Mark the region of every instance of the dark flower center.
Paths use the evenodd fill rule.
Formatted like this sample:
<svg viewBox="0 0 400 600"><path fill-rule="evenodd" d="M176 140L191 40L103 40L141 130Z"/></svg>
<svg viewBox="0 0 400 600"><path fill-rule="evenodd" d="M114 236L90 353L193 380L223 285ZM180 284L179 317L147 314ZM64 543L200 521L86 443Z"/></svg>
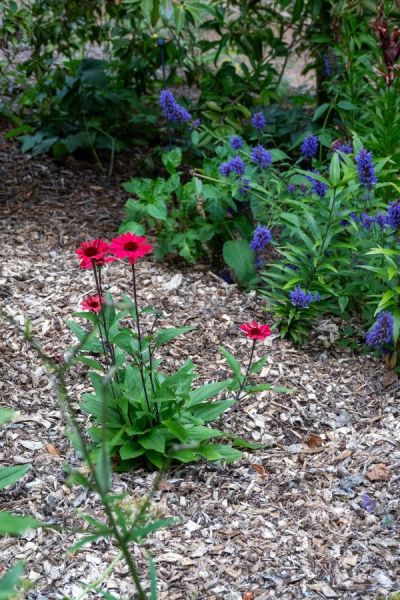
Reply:
<svg viewBox="0 0 400 600"><path fill-rule="evenodd" d="M95 256L98 252L98 249L93 246L86 249L85 254L89 257Z"/></svg>
<svg viewBox="0 0 400 600"><path fill-rule="evenodd" d="M251 330L251 334L254 335L260 335L260 329L257 327L253 327Z"/></svg>
<svg viewBox="0 0 400 600"><path fill-rule="evenodd" d="M133 241L128 241L130 242L125 243L124 248L125 250L130 251L134 251L138 249L138 245L137 243Z"/></svg>

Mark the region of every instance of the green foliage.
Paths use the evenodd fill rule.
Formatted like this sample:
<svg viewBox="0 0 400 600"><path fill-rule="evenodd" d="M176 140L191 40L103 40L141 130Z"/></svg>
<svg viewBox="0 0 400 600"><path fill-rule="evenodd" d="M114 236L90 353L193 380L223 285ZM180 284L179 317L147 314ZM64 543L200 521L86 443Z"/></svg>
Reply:
<svg viewBox="0 0 400 600"><path fill-rule="evenodd" d="M7 467L0 467L0 490L14 483L23 477L29 469L31 465L27 464L28 465L19 465Z"/></svg>
<svg viewBox="0 0 400 600"><path fill-rule="evenodd" d="M153 358L160 347L192 329L188 327L160 329L142 337L139 346L138 333L120 323L129 314L136 321L135 308L127 298L121 306L113 306L111 296L104 310L109 342L115 348L116 372L111 382L109 375L91 371L90 378L94 392L83 396L82 409L91 415L93 426L89 433L98 448L93 453L99 463L102 444L106 445L108 453L115 457L117 470L124 470L144 460L152 468L163 469L170 461L193 462L202 458L213 461L221 460L231 462L240 458L241 452L229 446L214 441L228 435L210 424L216 420L236 402L228 396L244 382L239 363L225 350L224 354L233 370L233 377L192 389L196 376L196 371L191 359L184 363L175 373L163 373L159 368L161 361ZM92 342L83 345L76 357L77 361L85 360L94 347ZM101 319L88 313L81 313L93 321L96 337L103 326ZM79 328L79 336L82 342L84 329ZM222 393L226 393L222 400L216 398ZM245 386L244 390L250 393L250 387ZM245 446L246 442L242 439L240 446ZM69 326L76 332L76 326Z"/></svg>
<svg viewBox="0 0 400 600"><path fill-rule="evenodd" d="M24 563L19 562L7 571L5 573L0 579L0 600L14 600L17 596L18 589L20 585L24 570Z"/></svg>

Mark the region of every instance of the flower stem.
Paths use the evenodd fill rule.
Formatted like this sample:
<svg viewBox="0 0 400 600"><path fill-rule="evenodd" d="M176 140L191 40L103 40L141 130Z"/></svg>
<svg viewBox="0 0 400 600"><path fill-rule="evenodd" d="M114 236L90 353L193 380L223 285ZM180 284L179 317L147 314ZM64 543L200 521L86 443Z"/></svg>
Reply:
<svg viewBox="0 0 400 600"><path fill-rule="evenodd" d="M235 402L239 401L240 395L248 379L253 359L256 342L258 340L253 340L249 361L244 378L237 393L235 397Z"/></svg>
<svg viewBox="0 0 400 600"><path fill-rule="evenodd" d="M152 413L147 391L146 386L144 368L143 354L142 345L142 339L138 306L135 266L133 262L132 264L133 291L134 297L134 301L136 320L136 326L138 337L139 352L140 358L140 363L139 367L141 379L147 407L149 413Z"/></svg>

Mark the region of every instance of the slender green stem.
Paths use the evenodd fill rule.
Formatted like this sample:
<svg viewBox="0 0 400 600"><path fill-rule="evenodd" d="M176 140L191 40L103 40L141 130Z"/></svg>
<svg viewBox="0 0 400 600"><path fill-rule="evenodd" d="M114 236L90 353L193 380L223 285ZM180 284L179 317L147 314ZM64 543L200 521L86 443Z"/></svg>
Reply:
<svg viewBox="0 0 400 600"><path fill-rule="evenodd" d="M249 360L245 375L243 380L237 393L235 397L235 402L239 401L240 395L247 381L249 376L252 363L256 344L257 339L256 341L254 338L252 346Z"/></svg>
<svg viewBox="0 0 400 600"><path fill-rule="evenodd" d="M140 359L140 364L139 369L145 398L147 407L149 413L152 414L151 406L149 400L146 386L144 365L142 345L142 337L140 323L140 318L138 306L137 288L136 281L136 275L135 266L132 262L132 274L133 284L134 302L136 321L136 326L138 338L139 351Z"/></svg>

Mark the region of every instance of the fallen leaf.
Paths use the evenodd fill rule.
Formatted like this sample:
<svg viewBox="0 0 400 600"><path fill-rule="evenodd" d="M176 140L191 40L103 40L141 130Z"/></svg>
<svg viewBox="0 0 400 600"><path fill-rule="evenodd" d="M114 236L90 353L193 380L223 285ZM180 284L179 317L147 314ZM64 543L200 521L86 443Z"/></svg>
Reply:
<svg viewBox="0 0 400 600"><path fill-rule="evenodd" d="M330 598L335 598L338 596L337 595L327 582L319 582L315 584L309 584L308 586L309 588L318 592L321 592L325 597Z"/></svg>
<svg viewBox="0 0 400 600"><path fill-rule="evenodd" d="M398 377L395 371L394 370L390 370L385 372L382 378L382 384L384 387L388 387L398 381Z"/></svg>
<svg viewBox="0 0 400 600"><path fill-rule="evenodd" d="M338 456L334 457L333 461L331 462L336 463L337 463L342 461L351 456L352 452L348 449L343 450Z"/></svg>
<svg viewBox="0 0 400 600"><path fill-rule="evenodd" d="M265 480L266 478L266 473L265 469L262 465L254 463L251 463L251 467L256 471L262 480Z"/></svg>
<svg viewBox="0 0 400 600"><path fill-rule="evenodd" d="M323 445L323 441L320 436L319 436L315 434L309 434L305 437L304 442L310 447L319 447Z"/></svg>
<svg viewBox="0 0 400 600"><path fill-rule="evenodd" d="M370 481L382 481L389 480L391 476L391 472L389 467L383 463L374 464L368 471L367 476Z"/></svg>
<svg viewBox="0 0 400 600"><path fill-rule="evenodd" d="M49 454L55 456L59 456L59 452L58 449L52 444L50 443L46 445L46 449Z"/></svg>
<svg viewBox="0 0 400 600"><path fill-rule="evenodd" d="M255 598L255 594L252 592L245 592L243 596L243 600L254 600Z"/></svg>

